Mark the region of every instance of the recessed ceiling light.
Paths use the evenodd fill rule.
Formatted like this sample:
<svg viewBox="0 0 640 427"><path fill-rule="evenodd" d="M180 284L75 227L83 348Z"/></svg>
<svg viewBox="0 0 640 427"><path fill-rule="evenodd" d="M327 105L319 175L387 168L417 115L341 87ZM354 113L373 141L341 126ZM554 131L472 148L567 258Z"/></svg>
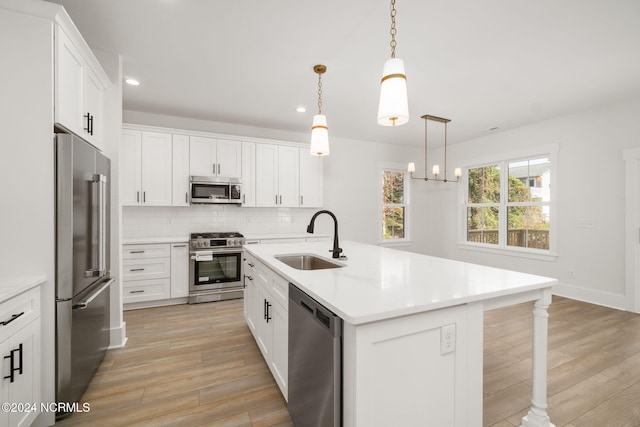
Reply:
<svg viewBox="0 0 640 427"><path fill-rule="evenodd" d="M303 106L298 106L296 109L297 112L302 113L306 112L306 108Z"/></svg>
<svg viewBox="0 0 640 427"><path fill-rule="evenodd" d="M140 84L141 83L137 80L132 78L128 78L124 81L128 84L134 86L139 86Z"/></svg>

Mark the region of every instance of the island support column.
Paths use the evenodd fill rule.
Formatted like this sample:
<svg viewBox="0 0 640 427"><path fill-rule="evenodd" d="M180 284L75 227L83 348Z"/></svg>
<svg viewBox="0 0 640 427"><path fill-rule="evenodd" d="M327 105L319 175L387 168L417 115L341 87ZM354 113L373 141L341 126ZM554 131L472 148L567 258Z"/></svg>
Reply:
<svg viewBox="0 0 640 427"><path fill-rule="evenodd" d="M527 415L523 417L521 427L554 427L546 411L547 407L547 358L548 336L548 314L547 310L551 302L551 289L548 288L542 291L539 299L535 302L533 312L533 339L532 362L532 392L531 407Z"/></svg>

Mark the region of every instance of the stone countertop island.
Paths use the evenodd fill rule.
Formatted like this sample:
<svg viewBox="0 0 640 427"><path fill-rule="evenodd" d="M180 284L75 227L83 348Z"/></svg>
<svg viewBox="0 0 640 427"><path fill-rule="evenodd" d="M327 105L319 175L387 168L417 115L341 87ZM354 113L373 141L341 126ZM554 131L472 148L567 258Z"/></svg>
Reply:
<svg viewBox="0 0 640 427"><path fill-rule="evenodd" d="M343 341L343 422L345 426L425 426L482 426L483 311L533 300L533 391L531 411L522 419L522 426L551 426L546 410L547 308L551 302L551 287L556 283L555 279L352 242L341 242L347 260L331 260L328 242L298 244L253 245L244 249L279 276L298 287L344 320ZM319 270L297 270L275 258L286 254L312 254L340 263L344 267Z"/></svg>

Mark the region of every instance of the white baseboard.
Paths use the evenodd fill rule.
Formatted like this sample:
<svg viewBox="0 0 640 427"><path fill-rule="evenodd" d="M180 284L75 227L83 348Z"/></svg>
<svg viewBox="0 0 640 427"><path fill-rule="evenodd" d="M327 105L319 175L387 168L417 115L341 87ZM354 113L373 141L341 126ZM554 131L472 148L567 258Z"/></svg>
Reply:
<svg viewBox="0 0 640 427"><path fill-rule="evenodd" d="M628 303L629 305L628 298L624 295L610 293L562 283L559 283L553 286L553 294L556 295L594 304L627 311L629 310Z"/></svg>
<svg viewBox="0 0 640 427"><path fill-rule="evenodd" d="M109 349L121 348L125 346L127 341L126 330L126 322L122 322L119 328L110 328L110 344Z"/></svg>

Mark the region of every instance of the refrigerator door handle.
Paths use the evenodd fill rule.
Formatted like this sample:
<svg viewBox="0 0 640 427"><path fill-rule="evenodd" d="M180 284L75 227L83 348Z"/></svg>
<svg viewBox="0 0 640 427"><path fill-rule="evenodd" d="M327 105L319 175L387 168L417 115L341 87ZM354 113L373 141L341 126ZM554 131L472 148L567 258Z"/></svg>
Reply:
<svg viewBox="0 0 640 427"><path fill-rule="evenodd" d="M72 305L72 310L83 309L87 308L92 301L98 296L115 281L115 278L111 278L110 280L105 283L95 292L88 297L88 298L81 302Z"/></svg>
<svg viewBox="0 0 640 427"><path fill-rule="evenodd" d="M105 264L106 244L106 219L107 215L106 210L106 187L107 179L105 175L101 174L94 174L92 182L97 188L97 202L93 207L94 211L92 217L96 219L92 221L92 236L96 236L92 240L92 269L85 271L85 277L98 277L103 276L106 272Z"/></svg>

